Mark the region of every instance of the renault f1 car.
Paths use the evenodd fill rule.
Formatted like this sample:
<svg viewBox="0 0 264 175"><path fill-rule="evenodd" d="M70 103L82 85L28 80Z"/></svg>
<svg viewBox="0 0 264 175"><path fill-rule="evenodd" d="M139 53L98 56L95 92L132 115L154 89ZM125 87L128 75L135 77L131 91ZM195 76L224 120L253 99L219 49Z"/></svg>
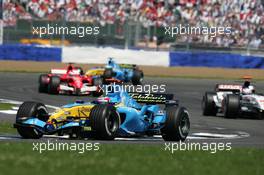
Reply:
<svg viewBox="0 0 264 175"><path fill-rule="evenodd" d="M178 102L173 99L173 94L147 94L120 92L113 92L104 97L100 97L96 100L91 102L76 101L75 103L66 105L62 107L53 113L49 114L45 105L37 102L24 102L19 108L14 126L22 137L36 139L41 138L43 134L49 135L50 134L68 135L71 137L83 138L84 137L92 138L102 140L112 140L116 137L132 137L147 136L157 134L161 134L165 141L181 141L185 140L189 132L190 128L189 114L186 108L179 106ZM161 106L166 105L163 110Z"/></svg>
<svg viewBox="0 0 264 175"><path fill-rule="evenodd" d="M80 95L84 95L93 94L94 96L98 96L102 95L102 92L99 86L100 85L102 84L102 79L97 77L87 76L83 75L83 70L78 67L74 68L71 64L65 69L51 69L51 70L49 74L43 74L39 76L39 92L43 93L58 94L67 94Z"/></svg>
<svg viewBox="0 0 264 175"><path fill-rule="evenodd" d="M215 92L206 92L204 96L203 95L202 105L203 115L208 116L215 116L218 112L223 114L225 118L235 118L239 116L251 116L260 119L262 119L264 115L264 96L260 94L254 94L256 93L248 94L244 94L242 93L243 89L243 86L239 85L225 84L218 84L220 85L216 85Z"/></svg>
<svg viewBox="0 0 264 175"><path fill-rule="evenodd" d="M104 68L95 68L87 71L86 74L86 75L90 76L101 75L101 76L106 84L114 82L118 83L125 82L132 82L133 85L137 85L142 84L143 79L144 75L142 70L140 70L138 66L130 64L118 64L111 58L109 58L108 62Z"/></svg>

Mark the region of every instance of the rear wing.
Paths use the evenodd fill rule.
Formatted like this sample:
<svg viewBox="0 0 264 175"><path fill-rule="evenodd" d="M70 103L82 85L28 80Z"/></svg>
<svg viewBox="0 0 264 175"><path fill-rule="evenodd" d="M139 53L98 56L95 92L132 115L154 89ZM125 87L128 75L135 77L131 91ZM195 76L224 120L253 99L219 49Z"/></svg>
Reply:
<svg viewBox="0 0 264 175"><path fill-rule="evenodd" d="M241 85L227 84L217 84L215 88L216 93L218 91L227 91L240 92L242 91L242 87Z"/></svg>
<svg viewBox="0 0 264 175"><path fill-rule="evenodd" d="M137 67L137 65L133 64L119 64L120 68L129 69L133 69Z"/></svg>
<svg viewBox="0 0 264 175"><path fill-rule="evenodd" d="M174 96L173 94L169 94L153 93L131 93L130 91L129 95L135 100L139 103L154 104L167 104L168 102L173 100Z"/></svg>

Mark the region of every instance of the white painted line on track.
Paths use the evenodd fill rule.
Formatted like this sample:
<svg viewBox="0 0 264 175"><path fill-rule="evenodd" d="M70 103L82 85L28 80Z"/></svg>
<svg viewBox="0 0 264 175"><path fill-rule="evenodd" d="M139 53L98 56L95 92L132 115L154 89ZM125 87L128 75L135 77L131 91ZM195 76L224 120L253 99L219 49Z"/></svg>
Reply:
<svg viewBox="0 0 264 175"><path fill-rule="evenodd" d="M8 103L16 105L20 105L24 102L14 100L4 99L0 99L0 103ZM0 113L10 114L14 114L14 116L17 112L19 107L15 106L17 107L12 107L12 110L0 110ZM59 107L51 105L45 105L46 107L57 110L58 108L59 110Z"/></svg>
<svg viewBox="0 0 264 175"><path fill-rule="evenodd" d="M0 113L11 114L15 115L16 113L17 115L17 110L0 110Z"/></svg>
<svg viewBox="0 0 264 175"><path fill-rule="evenodd" d="M250 136L248 133L240 131L239 131L235 134L226 134L208 133L194 133L190 134L187 138L189 140L203 140L222 139L236 139L248 137ZM114 139L117 141L163 141L162 136L160 135L155 135L151 137L132 137L122 138L120 137ZM49 139L47 138L62 139L66 139L70 137L67 135L63 136L51 135L45 135L42 137ZM2 135L1 137L0 135L0 140L13 140L20 139L20 137L16 135L14 136L6 136Z"/></svg>

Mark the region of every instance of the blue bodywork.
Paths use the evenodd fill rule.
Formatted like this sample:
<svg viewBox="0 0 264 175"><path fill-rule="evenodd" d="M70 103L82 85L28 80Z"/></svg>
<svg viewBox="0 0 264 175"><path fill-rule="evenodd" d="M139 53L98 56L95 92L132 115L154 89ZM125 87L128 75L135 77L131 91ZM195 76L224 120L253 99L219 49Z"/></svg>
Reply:
<svg viewBox="0 0 264 175"><path fill-rule="evenodd" d="M159 133L161 128L163 127L166 120L166 115L165 111L161 109L159 105L153 104L143 104L145 105L140 104L134 99L126 92L116 92L110 93L107 96L98 98L98 99L92 102L81 102L81 101L63 106L62 108L69 108L79 106L94 105L103 104L108 103L106 104L112 105L116 107L116 111L118 112L122 122L118 131L118 136L128 136L143 135L147 133ZM88 117L87 119L75 120L74 119L65 121L63 125L58 126L55 128L52 124L44 122L32 116L33 117L23 121L21 124L25 126L32 127L38 130L44 134L52 134L57 132L61 130L69 129L75 127L89 127L90 122Z"/></svg>
<svg viewBox="0 0 264 175"><path fill-rule="evenodd" d="M113 78L126 82L130 82L133 76L133 65L125 66L122 67L122 66L118 64L111 58L109 58L108 62L105 67L105 68L109 69L113 69L112 70L114 74Z"/></svg>

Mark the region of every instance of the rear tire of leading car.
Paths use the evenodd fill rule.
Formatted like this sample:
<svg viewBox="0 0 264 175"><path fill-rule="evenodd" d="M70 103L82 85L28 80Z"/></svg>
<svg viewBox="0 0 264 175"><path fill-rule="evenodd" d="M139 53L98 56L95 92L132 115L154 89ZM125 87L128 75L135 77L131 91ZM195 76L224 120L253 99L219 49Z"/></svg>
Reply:
<svg viewBox="0 0 264 175"><path fill-rule="evenodd" d="M113 77L113 70L110 68L106 68L103 75L104 79L109 79Z"/></svg>
<svg viewBox="0 0 264 175"><path fill-rule="evenodd" d="M92 134L95 139L104 140L113 140L116 136L118 130L120 126L120 118L114 106L112 106L105 104L100 104L102 105L97 105L92 108L90 115L90 121L92 132L94 134Z"/></svg>
<svg viewBox="0 0 264 175"><path fill-rule="evenodd" d="M165 141L184 141L187 137L189 133L190 129L190 125L189 114L186 108L177 106L178 107L168 107L166 110L167 117L163 128L161 129L162 137Z"/></svg>
<svg viewBox="0 0 264 175"><path fill-rule="evenodd" d="M58 89L60 85L60 77L56 76L52 76L50 79L50 81L48 85L48 93L53 94L57 94L59 93Z"/></svg>
<svg viewBox="0 0 264 175"><path fill-rule="evenodd" d="M133 85L141 85L142 84L144 75L142 71L138 70L134 70L133 73L132 79L131 80Z"/></svg>
<svg viewBox="0 0 264 175"><path fill-rule="evenodd" d="M43 134L36 129L35 129L31 127L23 126L18 125L21 124L23 121L33 117L37 118L43 121L46 121L48 118L48 112L46 107L42 103L32 102L24 102L19 108L16 117L16 123L18 124L16 128L17 128L18 133L24 138L29 139L37 139L41 138Z"/></svg>
<svg viewBox="0 0 264 175"><path fill-rule="evenodd" d="M42 93L46 93L48 88L48 84L47 81L49 78L47 74L43 74L39 76L39 92Z"/></svg>
<svg viewBox="0 0 264 175"><path fill-rule="evenodd" d="M240 108L240 96L238 95L233 94L229 94L229 96L228 94L224 100L223 105L224 111L223 109L224 113L224 117L227 118L237 118L238 114L239 116Z"/></svg>
<svg viewBox="0 0 264 175"><path fill-rule="evenodd" d="M216 93L212 92L206 92L204 96L203 95L202 105L203 115L206 116L216 116L217 112L217 108L214 101L214 96L216 96Z"/></svg>

